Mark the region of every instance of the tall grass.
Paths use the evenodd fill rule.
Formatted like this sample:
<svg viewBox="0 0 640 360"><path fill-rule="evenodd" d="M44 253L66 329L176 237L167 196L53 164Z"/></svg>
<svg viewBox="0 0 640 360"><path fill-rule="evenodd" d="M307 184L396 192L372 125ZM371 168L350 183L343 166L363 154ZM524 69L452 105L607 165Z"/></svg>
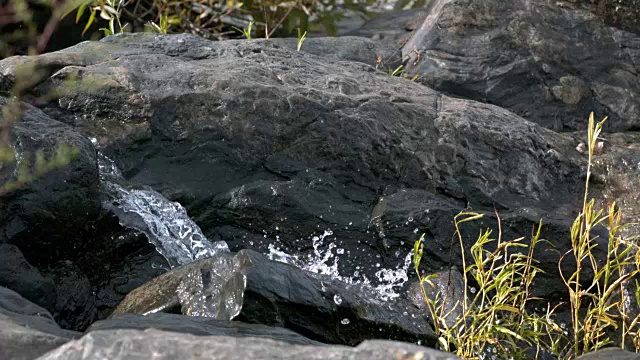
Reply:
<svg viewBox="0 0 640 360"><path fill-rule="evenodd" d="M589 200L589 183L596 145L605 119L596 124L592 113L589 119L587 175L583 205L571 228L571 250L561 256L558 267L568 292L567 297L571 315L570 333L554 322L555 312L560 304L553 307L549 303L543 315L528 311L531 300L545 300L531 297L531 287L537 274L541 272L532 254L540 241L541 221L534 230L529 243L524 242L524 237L508 241L503 240L500 218L496 212L498 223L497 236L493 239L491 230L481 231L476 242L470 249L470 260L465 254L461 227L464 223L480 219L485 215L474 212L461 212L454 218L455 234L462 252L464 286L467 292L471 284L479 288L472 294L466 294L454 304L454 308L446 307L449 291L437 292L435 296L428 297L427 285L436 288L431 281L434 275L422 276L419 269L423 253L424 235L415 243L413 258L422 293L431 316L441 349L452 352L465 359L480 359L490 356L499 358L518 359L539 356L541 350L549 351L561 359L568 359L612 345L640 352L640 316L631 317L630 305L635 303L640 306L639 294L629 294L625 285L640 275L640 254L636 237L624 239L620 232L622 228L622 213L613 202L606 210L597 210L593 199ZM597 238L591 234L595 226L604 226L608 231L607 258L598 260L594 255ZM567 268L562 266L564 259L572 254L577 266L565 275ZM461 316L451 319L457 308L461 308ZM536 350L525 354L526 347ZM587 278L587 272L595 275Z"/></svg>

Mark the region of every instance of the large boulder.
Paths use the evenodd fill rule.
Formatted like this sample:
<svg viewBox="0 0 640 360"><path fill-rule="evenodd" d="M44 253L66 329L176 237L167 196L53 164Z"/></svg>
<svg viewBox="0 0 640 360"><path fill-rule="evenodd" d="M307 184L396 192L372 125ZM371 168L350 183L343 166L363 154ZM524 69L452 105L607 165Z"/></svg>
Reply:
<svg viewBox="0 0 640 360"><path fill-rule="evenodd" d="M270 339L221 336L200 336L161 331L151 329L146 331L132 330L106 330L90 332L80 339L67 344L40 357L39 360L73 360L107 358L114 360L161 359L218 359L230 360L261 359L269 360L282 359L297 359L374 360L401 359L454 360L460 359L451 354L408 343L385 341L366 341L356 347L332 346L295 345Z"/></svg>
<svg viewBox="0 0 640 360"><path fill-rule="evenodd" d="M99 180L95 149L89 140L69 126L55 120L31 105L20 103L20 118L10 131L11 136L9 145L15 153L15 161L5 163L0 171L0 242L8 242L18 246L29 261L39 262L73 253L75 249L83 243L88 223L95 218L100 208ZM0 107L9 106L7 99L0 97ZM0 115L0 121L12 121Z"/></svg>
<svg viewBox="0 0 640 360"><path fill-rule="evenodd" d="M80 333L63 330L57 325L48 311L41 307L30 302L15 292L0 286L0 358L16 360L31 360L46 352L59 346L74 338L79 337Z"/></svg>
<svg viewBox="0 0 640 360"><path fill-rule="evenodd" d="M236 321L219 320L206 317L189 316L167 313L155 313L144 316L126 313L117 313L108 319L95 322L86 332L101 330L122 329L136 329L141 330L150 328L167 331L205 336L223 336L267 338L285 342L290 344L311 345L324 345L287 329L279 327L272 327L259 324L252 324Z"/></svg>
<svg viewBox="0 0 640 360"><path fill-rule="evenodd" d="M419 313L406 301L401 300L385 302L377 298L373 292L359 286L352 286L332 278L304 271L290 265L270 260L254 251L243 250L234 256L221 254L180 267L157 278L130 293L114 311L114 316L120 313L135 313L143 315L176 309L186 315L206 316L221 320L239 319L247 322L288 328L318 341L351 345L355 345L367 339L389 339L409 341L420 341L432 347L435 343L435 335L423 315Z"/></svg>
<svg viewBox="0 0 640 360"><path fill-rule="evenodd" d="M605 25L599 17L588 10L565 1L533 0L502 1L498 0L474 1L433 0L430 13L402 49L403 55L408 58L405 69L410 75L419 74L421 82L445 93L498 105L547 128L561 131L584 129L589 112L594 111L600 116L609 115L610 119L605 126L609 131L640 129L640 39L638 35ZM611 1L611 7L618 7L619 3Z"/></svg>
<svg viewBox="0 0 640 360"><path fill-rule="evenodd" d="M21 63L39 63L46 73L41 83L30 90L33 95L54 93L54 101L40 105L44 111L96 140L98 147L116 163L129 181L150 186L172 200L180 200L210 240L225 240L233 252L248 247L267 253L275 248L304 258L323 251L338 259L335 272L378 282L386 276L382 270L402 267L420 232L429 234L423 264L437 269L452 260L460 267L460 256L450 256L451 219L466 206L488 214L484 222L464 233L467 245L476 239L478 227L497 226L492 214L495 206L506 219L504 238L526 235L541 217L546 225L541 236L557 247L556 252L540 251L541 267L550 275L538 284L543 296L565 289L557 272L557 259L569 246L568 232L582 189L584 156L575 150L577 140L543 128L496 106L450 97L414 82L377 71L367 57L354 58L352 53L327 54L298 52L291 41L236 41L212 42L190 35L122 34L31 59L11 58L0 61L0 73L7 84ZM352 39L315 40L342 49L341 43L369 45Z"/></svg>

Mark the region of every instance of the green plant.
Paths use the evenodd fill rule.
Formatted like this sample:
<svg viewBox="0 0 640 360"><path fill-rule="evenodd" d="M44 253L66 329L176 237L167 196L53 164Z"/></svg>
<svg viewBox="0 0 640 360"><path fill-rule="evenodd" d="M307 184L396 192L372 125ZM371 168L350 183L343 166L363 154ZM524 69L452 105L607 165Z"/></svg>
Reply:
<svg viewBox="0 0 640 360"><path fill-rule="evenodd" d="M180 18L176 16L170 17L166 15L161 15L159 21L159 25L152 21L150 21L145 25L153 31L157 33L163 34L167 34L169 29L173 25L180 23Z"/></svg>
<svg viewBox="0 0 640 360"><path fill-rule="evenodd" d="M413 257L415 268L421 285L421 289L431 315L441 350L453 352L465 359L476 359L488 354L495 354L500 357L516 359L524 358L524 347L549 348L559 347L550 341L549 334L561 333L561 329L551 319L553 311L549 308L544 317L528 312L526 307L529 301L534 300L530 293L530 287L537 273L541 271L535 264L532 254L540 239L541 223L533 234L530 245L523 243L524 237L508 241L503 241L499 216L498 221L499 230L496 239L491 238L492 230L486 230L481 232L476 242L471 248L471 260L469 264L465 256L460 226L464 223L480 219L485 215L475 212L462 212L454 217L455 232L462 250L463 276L465 289L469 289L471 281L478 287L473 296L463 296L463 300L456 303L453 309L445 310L446 298L428 298L425 286L432 286L431 276L420 276L419 267L423 252L424 235L415 243ZM455 318L452 326L449 320L457 307L461 307L461 316ZM496 250L488 250L494 244ZM525 253L518 251L524 249Z"/></svg>
<svg viewBox="0 0 640 360"><path fill-rule="evenodd" d="M298 28L298 34L297 47L297 51L300 51L301 47L303 43L306 39L307 32L302 33L300 28Z"/></svg>
<svg viewBox="0 0 640 360"><path fill-rule="evenodd" d="M87 9L90 9L90 16L82 32L83 36L94 22L98 13L101 18L109 22L108 28L101 28L105 36L113 35L117 32L115 24L117 23L118 27L118 32L123 32L128 25L129 24L122 25L121 20L122 7L124 0L79 0L75 1L72 1L64 7L65 10L62 16L63 18L77 8L76 23L78 23Z"/></svg>
<svg viewBox="0 0 640 360"><path fill-rule="evenodd" d="M589 200L589 183L596 144L606 118L595 124L593 112L590 114L588 129L588 157L586 182L582 210L576 218L571 228L572 249L561 257L558 266L569 293L569 301L571 308L573 343L572 355L576 356L602 348L612 343L609 333L619 331L621 338L620 346L624 347L628 336L634 336L636 350L640 350L637 339L640 317L630 318L625 302L631 301L624 288L624 284L640 274L640 253L634 237L625 239L619 234L622 227L622 215L615 203L609 205L606 214L602 209L596 210L593 199ZM602 223L608 230L607 257L602 265L593 254L597 238L591 235L592 230ZM576 268L567 278L562 271L561 264L565 257L571 253L576 262ZM584 273L590 270L595 276L585 285ZM637 302L639 294L635 294Z"/></svg>
<svg viewBox="0 0 640 360"><path fill-rule="evenodd" d="M252 20L250 23L249 21L248 27L245 29L241 29L236 27L232 27L236 30L242 33L243 33L246 38L246 39L251 40L252 38L251 31L254 23Z"/></svg>
<svg viewBox="0 0 640 360"><path fill-rule="evenodd" d="M432 286L432 276L422 276L418 270L423 253L424 234L414 245L413 259L421 290L432 318L440 346L443 350L452 351L466 359L480 358L490 348L499 350L497 355L515 358L522 358L522 344L550 350L560 358L570 359L612 344L611 334L618 334L618 345L640 352L640 315L633 318L627 305L635 303L640 307L640 288L630 295L624 286L633 280L638 287L637 278L640 274L640 248L637 237L623 238L620 231L627 225L622 225L622 213L613 202L606 211L595 209L594 200L589 200L589 182L597 140L606 119L595 125L593 112L589 119L587 177L582 208L571 228L571 250L561 256L558 267L568 291L571 314L571 335L567 338L563 329L553 322L553 315L557 308L548 304L546 314L541 316L527 312L527 302L537 299L530 296L530 288L539 269L532 254L540 239L541 222L533 234L529 245L523 243L521 238L503 242L500 219L497 213L498 227L497 239L491 239L491 230L482 231L470 250L471 258L469 263L465 254L460 227L463 223L480 219L484 215L473 212L462 212L454 218L455 231L461 248L465 289L472 282L480 289L472 296L466 296L455 305L462 308L462 316L456 318L453 327L446 324L454 310L445 310L440 294L429 299L425 286ZM600 262L594 255L596 237L591 235L592 229L601 225L608 229L607 258ZM571 253L576 262L576 268L567 278L562 269L562 261ZM584 278L589 270L593 275L592 279ZM487 250L492 245L496 250Z"/></svg>
<svg viewBox="0 0 640 360"><path fill-rule="evenodd" d="M389 69L389 75L390 77L395 76L399 76L403 74L404 72L404 65L399 65L397 68L393 69Z"/></svg>

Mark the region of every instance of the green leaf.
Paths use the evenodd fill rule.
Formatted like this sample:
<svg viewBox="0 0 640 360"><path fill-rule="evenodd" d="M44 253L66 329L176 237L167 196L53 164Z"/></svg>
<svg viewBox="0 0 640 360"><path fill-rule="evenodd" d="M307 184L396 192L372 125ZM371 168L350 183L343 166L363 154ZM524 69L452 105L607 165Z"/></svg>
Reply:
<svg viewBox="0 0 640 360"><path fill-rule="evenodd" d="M84 35L94 21L95 20L96 12L95 10L92 10L90 17L82 33L82 36L84 36Z"/></svg>
<svg viewBox="0 0 640 360"><path fill-rule="evenodd" d="M81 4L77 11L75 23L77 24L81 18L83 16L84 12L89 4L90 3L86 2L82 4Z"/></svg>

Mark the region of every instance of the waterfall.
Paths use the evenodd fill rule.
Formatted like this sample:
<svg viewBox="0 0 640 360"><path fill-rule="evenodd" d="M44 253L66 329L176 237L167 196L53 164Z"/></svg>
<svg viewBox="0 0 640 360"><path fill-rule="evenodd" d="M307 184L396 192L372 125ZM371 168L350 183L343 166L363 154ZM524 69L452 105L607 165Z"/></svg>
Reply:
<svg viewBox="0 0 640 360"><path fill-rule="evenodd" d="M186 211L179 203L170 201L159 193L149 188L138 189L124 185L126 182L112 160L99 153L98 156L99 172L106 195L103 206L116 214L122 226L143 232L161 255L165 257L172 268L190 263L196 260L210 257L221 252L229 252L228 245L223 241L211 242L206 238L197 224L188 216Z"/></svg>

